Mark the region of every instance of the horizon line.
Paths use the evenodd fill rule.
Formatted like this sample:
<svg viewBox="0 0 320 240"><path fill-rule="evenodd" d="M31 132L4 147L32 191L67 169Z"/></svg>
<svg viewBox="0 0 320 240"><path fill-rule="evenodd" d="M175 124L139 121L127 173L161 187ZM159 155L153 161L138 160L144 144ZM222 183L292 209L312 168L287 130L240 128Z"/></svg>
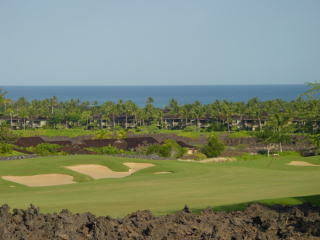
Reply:
<svg viewBox="0 0 320 240"><path fill-rule="evenodd" d="M0 85L0 89L2 87L184 87L205 86L266 86L293 85L306 85L306 83L279 83L269 84L265 83L267 84L190 84L184 85L180 84L174 85Z"/></svg>

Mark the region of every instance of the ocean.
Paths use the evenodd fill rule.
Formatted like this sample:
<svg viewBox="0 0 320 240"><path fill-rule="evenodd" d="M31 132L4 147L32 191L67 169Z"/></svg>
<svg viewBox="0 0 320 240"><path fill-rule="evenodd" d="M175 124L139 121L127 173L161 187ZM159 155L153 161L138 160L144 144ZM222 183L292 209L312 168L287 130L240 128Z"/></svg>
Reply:
<svg viewBox="0 0 320 240"><path fill-rule="evenodd" d="M309 88L305 85L244 85L190 86L6 86L0 87L4 89L8 92L7 97L16 100L22 96L29 100L49 98L55 95L60 100L79 99L82 101L98 101L100 104L106 101L131 100L140 106L144 105L148 97L152 97L156 106L162 107L166 105L170 99L174 98L181 104L191 103L197 100L204 104L211 103L216 100L241 101L246 101L253 97L257 97L261 100L282 99L288 101L293 100Z"/></svg>

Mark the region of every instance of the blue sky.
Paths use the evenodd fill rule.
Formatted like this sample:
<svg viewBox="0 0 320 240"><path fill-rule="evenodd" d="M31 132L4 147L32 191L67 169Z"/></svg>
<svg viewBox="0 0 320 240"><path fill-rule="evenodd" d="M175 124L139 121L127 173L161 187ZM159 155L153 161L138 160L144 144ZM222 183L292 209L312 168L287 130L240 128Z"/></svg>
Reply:
<svg viewBox="0 0 320 240"><path fill-rule="evenodd" d="M198 0L110 0L56 0L52 1L34 0L0 0L0 85L181 85L250 84L299 84L320 79L320 0Z"/></svg>

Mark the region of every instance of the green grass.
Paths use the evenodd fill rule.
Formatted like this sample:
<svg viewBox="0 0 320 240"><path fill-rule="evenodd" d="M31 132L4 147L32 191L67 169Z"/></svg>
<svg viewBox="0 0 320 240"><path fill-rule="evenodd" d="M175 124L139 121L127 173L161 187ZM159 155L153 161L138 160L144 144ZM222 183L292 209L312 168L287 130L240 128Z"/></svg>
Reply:
<svg viewBox="0 0 320 240"><path fill-rule="evenodd" d="M23 155L23 153L15 151L10 152L12 153L0 153L0 157L4 157L13 156Z"/></svg>
<svg viewBox="0 0 320 240"><path fill-rule="evenodd" d="M228 133L228 136L231 138L239 138L248 137L252 137L254 132L250 131L252 132L248 131L238 131L236 132Z"/></svg>
<svg viewBox="0 0 320 240"><path fill-rule="evenodd" d="M116 158L108 156L74 155L76 156L58 156L0 162L0 175L28 175L54 173L62 173L72 175L78 183L76 184L46 187L28 187L0 179L0 204L6 203L15 208L25 208L31 203L40 207L43 212L54 212L66 208L74 212L81 212L90 211L98 215L122 216L139 209L150 209L156 214L164 214L174 212L181 209L186 204L192 209L196 210L205 208L209 206L224 210L237 209L243 207L249 202L260 200L265 203L273 203L294 204L302 202L310 196L311 202L320 205L320 177L320 167L299 167L286 165L291 161L305 161L316 164L320 164L320 157L303 158L298 156L284 156L276 158L261 157L256 159L240 160L234 162L218 163L211 163L183 162L171 160L162 160L158 161L133 159ZM126 171L127 167L121 164L125 162L149 162L157 165L143 170L125 178L119 179L108 179L94 180L89 177L64 168L69 165L94 163L104 165L118 171ZM154 175L158 171L171 171L173 174Z"/></svg>

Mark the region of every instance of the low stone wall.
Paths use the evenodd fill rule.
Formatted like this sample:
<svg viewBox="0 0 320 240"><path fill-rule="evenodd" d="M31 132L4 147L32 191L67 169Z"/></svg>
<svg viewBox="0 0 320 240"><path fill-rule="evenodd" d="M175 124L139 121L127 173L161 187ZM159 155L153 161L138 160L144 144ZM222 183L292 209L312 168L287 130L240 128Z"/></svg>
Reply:
<svg viewBox="0 0 320 240"><path fill-rule="evenodd" d="M1 157L0 155L0 161L13 160L23 159L34 158L39 157L39 155L31 154L33 155L24 155L8 156L3 156Z"/></svg>

